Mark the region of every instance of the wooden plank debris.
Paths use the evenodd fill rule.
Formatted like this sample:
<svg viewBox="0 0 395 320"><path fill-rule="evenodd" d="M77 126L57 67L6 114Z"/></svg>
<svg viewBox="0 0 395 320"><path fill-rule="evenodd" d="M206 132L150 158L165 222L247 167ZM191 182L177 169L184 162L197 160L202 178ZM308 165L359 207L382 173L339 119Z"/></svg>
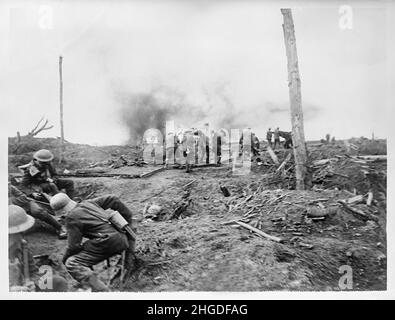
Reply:
<svg viewBox="0 0 395 320"><path fill-rule="evenodd" d="M370 190L370 192L368 192L368 196L367 198L366 203L369 207L372 203L373 199L373 194Z"/></svg>
<svg viewBox="0 0 395 320"><path fill-rule="evenodd" d="M370 161L387 161L387 155L366 155L362 156L358 156L354 157L353 158L365 160Z"/></svg>
<svg viewBox="0 0 395 320"><path fill-rule="evenodd" d="M277 169L276 172L281 171L279 170L283 169L287 162L291 159L292 155L293 154L289 153L288 154L285 159L282 163Z"/></svg>
<svg viewBox="0 0 395 320"><path fill-rule="evenodd" d="M156 169L146 173L140 175L141 178L146 178L151 176L162 171L166 170L166 168L165 167L161 167L161 168Z"/></svg>
<svg viewBox="0 0 395 320"><path fill-rule="evenodd" d="M284 240L278 237L269 235L262 231L247 224L239 221L235 221L235 223L239 224L239 225L256 233L270 240L282 243L283 241Z"/></svg>
<svg viewBox="0 0 395 320"><path fill-rule="evenodd" d="M322 159L313 161L313 166L318 166L325 165L331 162L339 160L336 158L330 158L328 159Z"/></svg>
<svg viewBox="0 0 395 320"><path fill-rule="evenodd" d="M234 206L230 207L232 206L229 206L229 210L228 213L232 212L233 210L237 208L241 205L245 203L250 200L253 196L254 195L250 195L245 198L245 199Z"/></svg>
<svg viewBox="0 0 395 320"><path fill-rule="evenodd" d="M358 195L356 196L355 196L346 200L345 200L347 204L352 204L361 203L363 200L363 195Z"/></svg>
<svg viewBox="0 0 395 320"><path fill-rule="evenodd" d="M267 149L267 150L271 158L276 165L280 164L279 163L279 161L276 155L270 146L268 144Z"/></svg>
<svg viewBox="0 0 395 320"><path fill-rule="evenodd" d="M66 173L60 174L57 176L64 177L79 177L83 178L88 177L105 177L114 178L133 179L142 177L140 175L132 174L111 173L94 173L89 172L85 173L70 173L64 174Z"/></svg>
<svg viewBox="0 0 395 320"><path fill-rule="evenodd" d="M370 214L367 214L360 210L352 207L342 200L339 200L338 203L340 203L345 209L351 213L356 217L365 221L369 220L378 221L378 218Z"/></svg>

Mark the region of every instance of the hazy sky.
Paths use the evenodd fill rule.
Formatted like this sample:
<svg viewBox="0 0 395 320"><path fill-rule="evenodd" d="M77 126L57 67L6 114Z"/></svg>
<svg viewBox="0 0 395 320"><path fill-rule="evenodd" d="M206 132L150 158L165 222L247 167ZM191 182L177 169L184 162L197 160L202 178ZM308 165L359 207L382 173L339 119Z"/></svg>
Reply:
<svg viewBox="0 0 395 320"><path fill-rule="evenodd" d="M293 10L302 87L302 101L305 117L305 133L307 139L319 139L329 133L339 138L374 134L383 138L388 136L390 101L390 51L389 3L350 2L353 16L351 29L342 29L339 25L341 2L308 2L282 3L250 1L100 1L91 3L87 1L29 2L3 2L0 6L0 117L4 123L1 134L14 137L18 130L24 135L44 115L55 128L39 136L59 136L59 80L58 57L63 55L64 106L65 138L73 142L99 144L118 144L128 141L128 131L122 120L122 105L117 97L121 94L148 93L157 88L165 88L164 99L172 99L170 92L178 92L184 96L184 102L190 112L184 113L182 119L188 126L199 120L196 126L207 121L215 125L230 117L238 124L250 127L262 138L267 128L279 126L285 130L291 130L287 78L287 66L280 8L290 6Z"/></svg>

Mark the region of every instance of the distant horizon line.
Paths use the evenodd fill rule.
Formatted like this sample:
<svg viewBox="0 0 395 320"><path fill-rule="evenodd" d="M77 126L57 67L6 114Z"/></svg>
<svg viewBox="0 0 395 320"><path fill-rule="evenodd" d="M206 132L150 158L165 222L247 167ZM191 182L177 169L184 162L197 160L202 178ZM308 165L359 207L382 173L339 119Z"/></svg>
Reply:
<svg viewBox="0 0 395 320"><path fill-rule="evenodd" d="M66 143L81 145L98 146L102 147L119 146L136 146L139 144L132 144L127 142L116 144L117 143L111 144L87 143L77 142L73 142L66 139L65 140ZM356 139L361 139L374 140L371 138L369 138L365 136L361 136L357 137L356 136L352 136L352 137L344 139L337 139L335 136L335 142L343 141L347 140ZM322 138L320 139L306 139L306 143L320 143L326 139ZM46 139L61 140L61 137L57 136L53 137L32 137L30 138L39 139ZM376 141L383 140L387 141L387 138L374 137L375 142ZM10 137L9 135L8 139L17 139L17 136L14 136ZM266 141L266 139L258 139L261 141Z"/></svg>

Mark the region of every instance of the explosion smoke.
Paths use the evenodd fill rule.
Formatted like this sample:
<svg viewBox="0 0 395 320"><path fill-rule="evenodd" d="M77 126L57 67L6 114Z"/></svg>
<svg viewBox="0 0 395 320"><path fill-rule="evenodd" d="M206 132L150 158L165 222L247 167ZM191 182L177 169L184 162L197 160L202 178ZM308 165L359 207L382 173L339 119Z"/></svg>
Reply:
<svg viewBox="0 0 395 320"><path fill-rule="evenodd" d="M150 93L128 94L130 95L123 94L122 99L121 120L127 127L129 131L129 136L130 142L135 143L139 142L142 138L145 131L151 128L155 128L161 130L164 134L165 121L175 115L182 107L180 104L175 103L171 103L168 101L162 102L157 96L156 92L150 92Z"/></svg>

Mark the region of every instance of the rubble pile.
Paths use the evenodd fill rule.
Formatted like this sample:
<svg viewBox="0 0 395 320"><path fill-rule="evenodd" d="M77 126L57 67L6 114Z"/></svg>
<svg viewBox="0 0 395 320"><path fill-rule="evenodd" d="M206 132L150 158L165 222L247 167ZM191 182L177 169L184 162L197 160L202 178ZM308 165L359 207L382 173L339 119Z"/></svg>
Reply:
<svg viewBox="0 0 395 320"><path fill-rule="evenodd" d="M311 250L314 246L314 235L322 236L323 231L336 238L340 236L337 232L342 232L342 237L346 237L348 240L366 233L366 226L375 229L379 228L381 232L371 233L376 242L382 242L385 237L385 209L381 207L382 203L377 202L373 203L369 196L359 195L351 197L347 191L341 190L303 191L277 189L273 190L258 188L255 192L249 193L241 197L232 196L222 201L227 211L225 216L230 219L223 224L237 224L241 227L248 228L257 235L277 242L289 244ZM229 187L234 193L235 188Z"/></svg>
<svg viewBox="0 0 395 320"><path fill-rule="evenodd" d="M262 149L260 155L252 158L251 171L238 175L234 173L234 163L218 165L196 165L190 173L186 173L174 166L147 166L136 149L112 147L108 149L97 148L91 156L77 145L75 150L66 150L69 158L79 163L78 169L59 167L59 175L75 179L78 201L112 193L123 200L133 209L133 223L137 225L136 252L146 263L123 287L117 283L123 256L117 255L95 267L104 282L119 290L137 291L234 290L338 290L339 267L346 264L353 268L354 290L386 290L386 185L387 157L371 151L369 138L349 142L321 143L308 146L310 161L308 165L313 185L307 190L295 190L295 163L292 149ZM41 232L27 235L33 246L35 258L45 264L50 251L60 262L66 242L54 238L52 234L45 234ZM11 155L8 159L13 166L21 155ZM19 175L11 178L18 180Z"/></svg>
<svg viewBox="0 0 395 320"><path fill-rule="evenodd" d="M335 188L348 190L355 194L356 193L365 194L372 191L376 199L379 198L385 197L386 191L386 157L373 157L366 156L354 157L346 155L338 156L328 159L317 160L313 162L313 184L320 188L325 189Z"/></svg>

